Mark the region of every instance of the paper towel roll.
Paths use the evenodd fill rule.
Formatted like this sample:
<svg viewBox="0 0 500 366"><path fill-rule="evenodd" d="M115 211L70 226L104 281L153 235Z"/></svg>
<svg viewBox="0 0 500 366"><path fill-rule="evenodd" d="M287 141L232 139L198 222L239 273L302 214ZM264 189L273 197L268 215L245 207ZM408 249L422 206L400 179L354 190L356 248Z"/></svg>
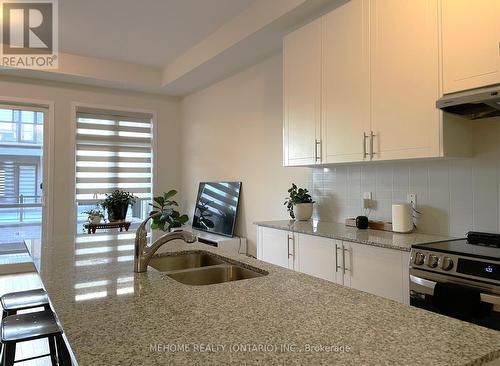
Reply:
<svg viewBox="0 0 500 366"><path fill-rule="evenodd" d="M394 232L403 233L410 233L413 229L413 221L412 217L411 208L409 204L392 204L392 228Z"/></svg>

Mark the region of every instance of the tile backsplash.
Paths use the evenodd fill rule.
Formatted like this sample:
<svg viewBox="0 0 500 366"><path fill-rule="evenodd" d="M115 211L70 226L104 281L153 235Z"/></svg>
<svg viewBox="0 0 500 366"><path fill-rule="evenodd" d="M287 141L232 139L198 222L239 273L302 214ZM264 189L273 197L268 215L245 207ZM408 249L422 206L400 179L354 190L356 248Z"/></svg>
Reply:
<svg viewBox="0 0 500 366"><path fill-rule="evenodd" d="M353 217L362 214L362 200L363 192L372 192L374 207L368 217L374 219L391 220L391 207L393 203L406 202L408 193L416 193L418 209L421 213L416 223L420 232L457 236L463 236L468 230L500 231L500 120L470 121L476 124L473 129L474 157L465 159L443 159L402 162L371 163L312 168L310 180L312 195L317 204L315 205L314 218L327 221L344 222L346 217Z"/></svg>

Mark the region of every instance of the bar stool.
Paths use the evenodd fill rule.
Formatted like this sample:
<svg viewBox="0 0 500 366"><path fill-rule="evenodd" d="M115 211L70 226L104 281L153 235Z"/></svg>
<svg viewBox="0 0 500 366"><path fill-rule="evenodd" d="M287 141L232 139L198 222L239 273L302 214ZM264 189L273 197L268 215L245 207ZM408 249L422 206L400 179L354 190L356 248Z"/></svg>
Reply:
<svg viewBox="0 0 500 366"><path fill-rule="evenodd" d="M0 303L3 309L2 319L8 316L16 315L18 311L32 309L42 307L47 311L51 311L50 305L47 292L42 288L5 294L0 297ZM57 351L54 339L53 337L48 337L48 340L52 364L57 364L57 358L56 360ZM3 350L3 342L0 346L1 346L0 350Z"/></svg>
<svg viewBox="0 0 500 366"><path fill-rule="evenodd" d="M62 330L57 321L53 312L49 310L23 314L10 315L2 319L0 327L0 340L3 345L2 365L7 366L13 366L15 361L16 345L17 343L45 338L47 338L51 347L51 360L53 365L66 366L71 366L71 360L62 335Z"/></svg>
<svg viewBox="0 0 500 366"><path fill-rule="evenodd" d="M50 310L50 306L48 296L45 290L41 289L37 289L5 294L0 297L0 303L3 309L2 319L10 315L15 315L18 311L30 309L39 307L43 307L47 310Z"/></svg>

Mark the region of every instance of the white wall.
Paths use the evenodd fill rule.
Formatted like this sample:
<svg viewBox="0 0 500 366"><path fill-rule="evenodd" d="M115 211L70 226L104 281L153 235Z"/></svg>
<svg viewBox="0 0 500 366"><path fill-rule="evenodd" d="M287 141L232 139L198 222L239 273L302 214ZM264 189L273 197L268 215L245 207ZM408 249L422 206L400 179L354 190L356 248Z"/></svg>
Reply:
<svg viewBox="0 0 500 366"><path fill-rule="evenodd" d="M283 168L282 163L282 55L279 53L240 73L199 92L193 94L181 100L181 114L182 118L181 135L182 139L181 146L183 207L188 208L191 218L195 202L198 184L202 180L242 180L242 193L236 229L236 234L249 238L249 253L256 255L256 229L252 222L263 220L287 218L287 212L283 205L283 200L292 181L302 185L307 183L310 168Z"/></svg>
<svg viewBox="0 0 500 366"><path fill-rule="evenodd" d="M459 236L464 236L468 230L489 231L500 231L500 118L472 121L474 157L466 159L428 160L372 164L352 165L312 169L311 175L313 187L313 196L317 202L314 217L329 221L343 222L347 216L354 217L362 213L361 200L362 192L372 192L376 207L369 217L390 221L392 203L405 202L409 193L416 193L418 209L422 214L417 224L420 232Z"/></svg>
<svg viewBox="0 0 500 366"><path fill-rule="evenodd" d="M71 106L71 102L77 102L110 106L153 110L157 112L159 169L155 172L158 176L156 192L160 192L179 187L179 135L178 100L169 98L145 94L121 92L111 89L73 86L69 84L42 82L26 79L17 79L6 77L0 77L0 102L3 97L10 97L49 100L54 102L55 109L54 168L54 178L51 183L54 189L53 205L52 209L54 213L54 241L61 241L66 240L74 234L75 226L71 212L74 208L74 148L71 143L70 135L73 130L72 124L73 120Z"/></svg>

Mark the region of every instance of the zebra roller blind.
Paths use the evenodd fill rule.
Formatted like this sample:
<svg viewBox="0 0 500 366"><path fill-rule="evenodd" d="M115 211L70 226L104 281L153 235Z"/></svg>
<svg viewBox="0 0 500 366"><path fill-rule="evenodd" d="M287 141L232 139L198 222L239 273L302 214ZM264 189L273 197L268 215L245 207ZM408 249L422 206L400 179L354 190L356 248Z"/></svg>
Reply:
<svg viewBox="0 0 500 366"><path fill-rule="evenodd" d="M133 115L90 111L82 109L77 112L76 163L76 199L79 206L85 206L94 205L107 194L116 189L120 189L130 192L141 199L134 206L141 206L141 202L150 201L152 192L152 118L148 115ZM144 212L140 213L134 208L134 217L143 217Z"/></svg>

